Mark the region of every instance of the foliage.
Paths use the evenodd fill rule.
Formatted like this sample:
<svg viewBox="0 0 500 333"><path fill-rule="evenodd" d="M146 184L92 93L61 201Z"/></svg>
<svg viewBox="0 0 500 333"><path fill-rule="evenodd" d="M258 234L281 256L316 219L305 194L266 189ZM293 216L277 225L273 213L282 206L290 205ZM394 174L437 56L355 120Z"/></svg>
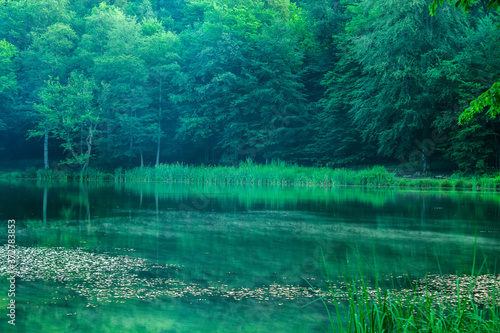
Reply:
<svg viewBox="0 0 500 333"><path fill-rule="evenodd" d="M470 106L462 112L459 118L459 123L462 125L470 121L474 116L483 112L485 108L487 109L486 114L490 116L493 120L500 111L500 81L495 81L486 91L470 102ZM464 12L469 12L472 5L477 3L477 0L448 0L449 4L455 2L455 8L460 8L464 10ZM486 7L487 11L494 10L498 10L500 4L500 0L488 0ZM439 5L443 5L444 0L434 0L429 6L431 15L436 15L436 10ZM494 35L498 35L495 32Z"/></svg>
<svg viewBox="0 0 500 333"><path fill-rule="evenodd" d="M8 129L8 122L5 121L12 116L10 116L8 110L5 106L9 106L18 86L16 75L16 56L18 55L18 51L16 47L5 40L5 39L0 41L0 102L3 106L0 106L0 132L4 131Z"/></svg>
<svg viewBox="0 0 500 333"><path fill-rule="evenodd" d="M97 88L93 82L85 77L82 73L76 72L72 72L67 85L62 85L58 79L47 81L47 85L41 90L40 97L43 104L35 105L35 109L39 114L40 121L39 126L40 130L31 132L30 136L37 136L44 135L46 129L48 128L54 137L62 141L61 146L71 155L63 163L80 165L83 172L87 166L92 152L93 141L96 134L97 128L101 120L101 109L103 101L106 97L107 86L102 86L101 96L97 98Z"/></svg>
<svg viewBox="0 0 500 333"><path fill-rule="evenodd" d="M479 0L447 0L450 4L454 3L455 9L460 8L464 10L465 12L469 12L472 5L476 4ZM440 5L442 6L445 1L445 0L433 0L429 5L431 15L435 15L438 7ZM487 10L495 9L496 10L498 9L500 4L500 0L488 0L487 5L486 3Z"/></svg>
<svg viewBox="0 0 500 333"><path fill-rule="evenodd" d="M432 169L434 158L443 156L463 172L482 172L500 168L500 147L497 124L490 118L498 112L498 77L500 73L497 1L488 1L489 7L471 6L475 1L447 1L470 12L467 16L439 0L431 2L431 9L443 5L430 17L428 0L402 1L348 0L248 0L195 1L155 0L102 1L94 0L0 0L0 156L5 159L25 158L27 154L41 156L39 139L23 143L25 137L43 137L44 165L49 168L49 159L66 161L86 170L89 161L103 168L132 167L176 162L235 166L249 158L261 163L275 159L310 166L348 167L396 163L409 164L426 172ZM77 82L85 82L94 87L80 95L76 94ZM358 183L373 184L369 175ZM86 119L74 118L78 114L87 114ZM458 121L466 125L455 128ZM294 177L286 174L285 182ZM472 99L470 107L460 116Z"/></svg>

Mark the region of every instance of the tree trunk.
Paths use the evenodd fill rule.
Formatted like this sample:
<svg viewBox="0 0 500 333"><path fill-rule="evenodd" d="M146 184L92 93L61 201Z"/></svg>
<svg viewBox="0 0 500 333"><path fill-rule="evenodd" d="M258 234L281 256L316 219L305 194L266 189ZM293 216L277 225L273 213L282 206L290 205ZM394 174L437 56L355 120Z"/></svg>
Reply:
<svg viewBox="0 0 500 333"><path fill-rule="evenodd" d="M133 139L134 138L130 137L129 146L129 161L131 161L133 149Z"/></svg>
<svg viewBox="0 0 500 333"><path fill-rule="evenodd" d="M158 129L157 148L156 161L155 165L158 166L159 164L160 155L161 135L161 127L162 107L162 80L160 75L159 90L159 106L158 125Z"/></svg>
<svg viewBox="0 0 500 333"><path fill-rule="evenodd" d="M428 119L424 121L424 123L423 136L421 146L422 151L423 171L425 173L432 171L432 168L430 160L430 156L434 153L435 149L435 143L430 138L430 133L431 131L430 120Z"/></svg>
<svg viewBox="0 0 500 333"><path fill-rule="evenodd" d="M426 173L432 171L432 167L430 161L430 156L425 152L427 151L423 150L423 172Z"/></svg>
<svg viewBox="0 0 500 333"><path fill-rule="evenodd" d="M142 145L139 145L140 155L140 164L141 170L144 166L144 162L143 155Z"/></svg>
<svg viewBox="0 0 500 333"><path fill-rule="evenodd" d="M45 131L44 140L44 167L46 170L49 169L49 164L48 149L48 145L49 131L47 130Z"/></svg>
<svg viewBox="0 0 500 333"><path fill-rule="evenodd" d="M88 155L82 168L82 172L84 172L88 166L92 149L92 143L93 135L95 128L92 128L92 126L89 126L89 132L88 136L86 140L87 148L86 154Z"/></svg>
<svg viewBox="0 0 500 333"><path fill-rule="evenodd" d="M160 147L161 141L160 136L158 136L157 145L156 164L155 162L156 167L157 166L159 165L160 155Z"/></svg>

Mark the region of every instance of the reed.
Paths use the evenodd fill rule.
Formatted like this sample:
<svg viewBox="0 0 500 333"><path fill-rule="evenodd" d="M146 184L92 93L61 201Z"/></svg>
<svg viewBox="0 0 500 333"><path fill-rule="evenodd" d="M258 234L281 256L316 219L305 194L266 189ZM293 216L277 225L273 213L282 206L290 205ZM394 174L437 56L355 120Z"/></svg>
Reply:
<svg viewBox="0 0 500 333"><path fill-rule="evenodd" d="M288 185L309 186L353 186L434 189L449 190L454 189L465 190L500 191L500 176L476 178L466 178L454 176L450 179L442 179L420 178L416 179L396 178L394 173L388 171L384 166L375 166L358 170L342 168L333 169L326 167L306 167L277 160L270 161L265 164L258 164L248 158L235 166L225 166L189 165L180 163L164 164L152 167L141 167L125 170L121 167L116 169L113 174L97 169L88 169L85 173L48 169L50 170L29 168L24 172L20 171L0 173L0 178L7 179L69 180L90 181L106 181L113 180L117 182L128 181L155 182L198 183L229 184L242 184L282 186Z"/></svg>
<svg viewBox="0 0 500 333"><path fill-rule="evenodd" d="M394 174L387 171L384 167L378 166L363 170L355 171L344 169L337 169L310 167L305 167L274 160L266 164L256 164L249 159L236 166L195 166L180 164L163 164L155 167L137 168L125 171L118 169L115 173L115 179L130 181L159 181L172 182L234 184L278 185L308 185L312 186L319 185L326 186L343 185L392 186L395 182Z"/></svg>
<svg viewBox="0 0 500 333"><path fill-rule="evenodd" d="M343 288L334 288L334 283L330 278L326 261L323 255L323 262L329 287L329 297L322 297L306 304L301 310L307 313L305 308L316 301L322 301L330 321L330 329L314 319L324 332L474 332L500 332L500 281L495 273L485 274L486 260L477 268L476 255L477 249L474 245L474 259L467 275L429 275L417 281L411 280L407 272L405 277L410 287L405 289L386 286L383 280L378 278L368 261L358 253L360 265L358 272L353 273L353 268L348 266L346 271L342 272ZM333 304L335 310L333 316L328 304ZM365 274L368 271L372 276L368 279Z"/></svg>

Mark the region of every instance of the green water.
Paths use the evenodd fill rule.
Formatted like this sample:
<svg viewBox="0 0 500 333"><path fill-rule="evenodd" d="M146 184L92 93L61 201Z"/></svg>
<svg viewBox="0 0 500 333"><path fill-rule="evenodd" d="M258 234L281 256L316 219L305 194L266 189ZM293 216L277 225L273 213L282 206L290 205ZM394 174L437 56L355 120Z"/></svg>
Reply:
<svg viewBox="0 0 500 333"><path fill-rule="evenodd" d="M360 268L360 263L367 261L374 272L395 289L406 283L400 277L405 271L416 280L427 273L461 274L471 269L475 242L480 262L487 256L484 272L497 272L496 261L500 252L500 195L495 193L339 188L267 187L129 183L81 184L20 182L16 183L0 183L0 216L4 231L0 233L1 244L7 244L7 220L15 219L18 268L15 288L16 326L8 325L7 309L9 288L6 245L0 252L0 313L0 331L27 332L315 332L321 330L319 324L328 325L327 313L321 302L305 305L327 293L325 258L328 272L335 283L344 272L370 272L366 265Z"/></svg>

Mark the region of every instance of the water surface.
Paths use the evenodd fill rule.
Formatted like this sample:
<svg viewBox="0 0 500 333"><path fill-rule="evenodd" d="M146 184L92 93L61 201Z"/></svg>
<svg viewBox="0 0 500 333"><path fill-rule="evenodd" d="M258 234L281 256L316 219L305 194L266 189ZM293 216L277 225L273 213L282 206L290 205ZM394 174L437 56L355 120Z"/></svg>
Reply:
<svg viewBox="0 0 500 333"><path fill-rule="evenodd" d="M28 332L316 332L329 321L321 301L302 307L327 293L326 272L337 282L345 272L375 274L386 279L395 288L404 283L398 279L406 270L414 280L429 274L461 274L471 269L475 245L480 259L488 257L484 272L496 272L495 264L500 252L500 195L496 193L372 189L351 187L326 188L195 185L160 183L120 183L88 184L19 182L15 183L0 183L0 216L5 229L0 234L2 244L7 244L7 220L15 218L18 262L16 285L16 325L14 331ZM9 300L7 275L6 246L0 248L0 270L1 308L5 310ZM6 309L0 330L13 329L7 323Z"/></svg>

